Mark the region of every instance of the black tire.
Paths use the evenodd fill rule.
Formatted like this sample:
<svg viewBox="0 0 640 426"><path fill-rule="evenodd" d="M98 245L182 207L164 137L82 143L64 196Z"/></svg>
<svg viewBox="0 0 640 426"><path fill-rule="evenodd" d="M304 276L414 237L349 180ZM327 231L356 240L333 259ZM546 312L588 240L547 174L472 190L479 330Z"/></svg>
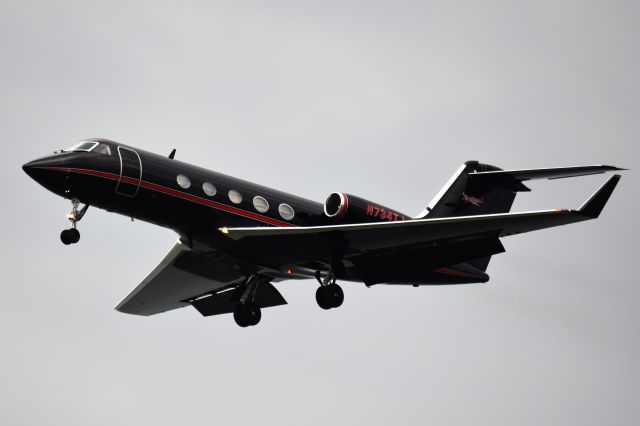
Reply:
<svg viewBox="0 0 640 426"><path fill-rule="evenodd" d="M71 236L69 232L70 230L68 229L66 229L62 231L60 235L60 238L63 244L68 245L72 243L71 238Z"/></svg>
<svg viewBox="0 0 640 426"><path fill-rule="evenodd" d="M67 230L72 244L78 243L80 239L80 233L76 228L72 228L68 230Z"/></svg>
<svg viewBox="0 0 640 426"><path fill-rule="evenodd" d="M249 324L245 322L245 319L243 313L243 306L239 304L238 305L234 311L233 316L235 321L238 326L243 327L243 328L248 326Z"/></svg>
<svg viewBox="0 0 640 426"><path fill-rule="evenodd" d="M261 310L258 305L254 303L250 303L245 306L244 313L245 319L249 326L255 326L260 322L261 318Z"/></svg>
<svg viewBox="0 0 640 426"><path fill-rule="evenodd" d="M334 283L327 286L325 294L325 299L332 308L336 308L342 305L344 298L344 294L342 288Z"/></svg>
<svg viewBox="0 0 640 426"><path fill-rule="evenodd" d="M319 286L316 292L316 300L319 307L325 310L331 309L331 305L327 302L327 295L326 286Z"/></svg>

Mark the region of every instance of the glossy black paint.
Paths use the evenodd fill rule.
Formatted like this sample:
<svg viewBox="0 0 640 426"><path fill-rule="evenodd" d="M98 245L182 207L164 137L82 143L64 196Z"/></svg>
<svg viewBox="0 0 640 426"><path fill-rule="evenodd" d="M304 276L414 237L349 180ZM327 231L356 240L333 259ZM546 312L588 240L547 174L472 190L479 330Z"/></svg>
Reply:
<svg viewBox="0 0 640 426"><path fill-rule="evenodd" d="M109 145L112 152L110 156L92 152L62 152L27 163L22 167L32 178L49 190L68 199L75 198L84 203L172 229L184 236L195 237L198 232L216 230L223 226L270 226L267 222L255 219L254 215L264 216L283 225L304 226L326 223L323 214L322 204L288 194L142 150L102 139L92 139ZM118 146L136 152L140 158L142 173L142 183L136 192L130 189L136 185L128 184L127 188L121 187L125 184L106 177L80 173L76 170L94 171L120 177L121 168ZM193 201L194 197L216 202L247 213L237 214L209 207ZM290 204L297 213L292 220L284 220L278 213L278 206L282 203ZM258 213L251 202L256 195L262 196L269 202L270 208L266 213ZM243 197L241 204L234 204L229 199L227 192L232 189L239 191ZM207 196L201 187L206 181L215 185L217 192L214 197ZM188 176L192 185L186 189L179 187L175 179L179 175ZM167 188L190 198L180 198L161 189ZM145 187L145 183L153 184L153 188ZM125 178L127 172L125 163Z"/></svg>
<svg viewBox="0 0 640 426"><path fill-rule="evenodd" d="M61 152L26 163L23 168L27 174L47 189L67 199L76 199L86 204L172 229L180 235L182 241L195 250L213 249L263 267L281 272L285 278L288 265L296 265L311 276L315 270L332 269L338 279L366 282L370 285L384 282L402 284L450 284L488 281L488 275L470 265L463 265L451 274L437 268L489 254L484 246L461 254L460 247L444 247L437 251L433 248L420 247L399 256L392 253L380 253L359 258L355 263L341 261L349 255L348 243L329 237L318 250L318 258L311 262L298 263L296 255L297 247L294 239L287 250L278 250L278 256L270 256L270 247L257 244L248 245L225 238L219 229L223 227L285 226L313 226L335 224L335 220L325 216L323 204L198 167L170 158L104 139L89 140L109 147L111 155L95 152ZM261 196L269 202L269 210L264 213L258 212L253 204L253 196ZM295 216L289 220L280 216L278 206L283 203L294 208ZM190 188L180 188L175 177L179 175L187 176L191 182ZM235 190L242 194L242 203L234 204L227 195L230 190ZM205 181L215 185L217 192L212 196L206 195L202 188ZM305 272L297 272L297 278L302 278ZM333 253L330 259L325 256L327 252Z"/></svg>

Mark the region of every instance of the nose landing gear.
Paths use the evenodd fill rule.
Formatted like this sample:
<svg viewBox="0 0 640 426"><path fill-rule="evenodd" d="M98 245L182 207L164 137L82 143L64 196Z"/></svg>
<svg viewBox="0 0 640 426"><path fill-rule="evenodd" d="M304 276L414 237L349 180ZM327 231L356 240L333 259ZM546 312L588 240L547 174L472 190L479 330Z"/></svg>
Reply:
<svg viewBox="0 0 640 426"><path fill-rule="evenodd" d="M77 243L80 239L80 233L77 228L77 222L80 221L86 212L89 206L88 204L84 205L80 210L79 208L80 202L76 199L72 199L72 211L66 216L71 223L72 228L61 231L60 238L63 244L68 245Z"/></svg>
<svg viewBox="0 0 640 426"><path fill-rule="evenodd" d="M336 282L336 278L331 272L323 278L320 277L320 273L319 270L316 274L316 278L320 284L320 286L316 292L316 300L319 307L326 310L341 306L344 300L344 294L342 289Z"/></svg>

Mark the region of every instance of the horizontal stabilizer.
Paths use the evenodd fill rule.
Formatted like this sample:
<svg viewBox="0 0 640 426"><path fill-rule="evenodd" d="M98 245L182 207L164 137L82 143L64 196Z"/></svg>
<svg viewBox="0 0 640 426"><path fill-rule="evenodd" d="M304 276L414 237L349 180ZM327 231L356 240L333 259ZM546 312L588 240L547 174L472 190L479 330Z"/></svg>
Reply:
<svg viewBox="0 0 640 426"><path fill-rule="evenodd" d="M556 179L589 175L605 173L604 172L626 170L615 166L603 165L591 165L587 166L578 166L514 170L482 171L468 174L471 180L477 184L488 184L490 183L499 184L514 191L529 191L522 183L524 181L539 179Z"/></svg>

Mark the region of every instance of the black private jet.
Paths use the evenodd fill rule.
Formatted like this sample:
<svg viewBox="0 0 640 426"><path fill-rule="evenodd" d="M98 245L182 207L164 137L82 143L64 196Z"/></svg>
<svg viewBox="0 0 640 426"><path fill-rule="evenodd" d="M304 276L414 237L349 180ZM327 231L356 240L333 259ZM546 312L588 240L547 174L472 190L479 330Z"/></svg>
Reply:
<svg viewBox="0 0 640 426"><path fill-rule="evenodd" d="M172 229L179 235L178 241L161 262L116 308L120 312L141 315L151 315L191 305L205 316L232 313L237 324L243 327L255 325L261 320L261 309L287 303L272 283L285 280L314 278L320 283L315 296L321 309L335 308L343 304L344 294L336 280L361 282L368 286L379 284L408 285L436 285L482 283L490 280L486 272L491 256L505 251L500 239L507 236L598 218L621 176L613 175L577 210L564 209L509 213L517 192L531 191L524 183L533 179L556 179L625 169L602 165L521 170L505 170L475 161L465 162L422 212L415 217L353 195L338 192L330 194L322 204L175 160L175 150L167 157L104 139L87 139L70 148L24 164L23 170L45 188L72 201L72 211L67 215L72 227L61 232L62 243L75 244L81 239L77 226L90 205Z"/></svg>

